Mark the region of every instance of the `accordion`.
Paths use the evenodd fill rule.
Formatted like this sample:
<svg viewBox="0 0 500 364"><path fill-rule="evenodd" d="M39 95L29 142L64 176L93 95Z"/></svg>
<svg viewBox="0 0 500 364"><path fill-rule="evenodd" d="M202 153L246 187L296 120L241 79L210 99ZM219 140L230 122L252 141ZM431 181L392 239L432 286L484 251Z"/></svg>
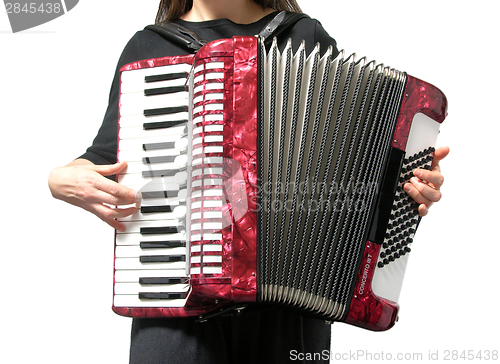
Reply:
<svg viewBox="0 0 500 364"><path fill-rule="evenodd" d="M268 50L259 37L236 37L207 43L196 54L139 61L124 66L121 71L118 159L128 162L127 170L118 177L118 182L142 192L140 211L121 220L127 231L115 233L113 311L128 317L172 317L197 316L201 318L258 303L277 304L328 321L341 321L371 330L386 330L393 326L397 318L399 293L419 218L416 204L401 190L415 168L430 168L439 126L446 116L447 104L445 96L434 86L391 68L341 53L334 57L331 49L321 55L318 46L308 55L302 42L294 51L290 42L280 51L275 40Z"/></svg>

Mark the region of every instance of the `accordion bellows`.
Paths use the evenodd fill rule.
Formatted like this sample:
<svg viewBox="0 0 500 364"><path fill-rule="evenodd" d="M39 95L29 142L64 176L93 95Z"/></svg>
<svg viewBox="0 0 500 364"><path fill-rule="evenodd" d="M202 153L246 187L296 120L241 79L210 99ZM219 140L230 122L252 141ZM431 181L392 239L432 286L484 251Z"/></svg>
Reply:
<svg viewBox="0 0 500 364"><path fill-rule="evenodd" d="M302 43L294 53L290 41L281 52L275 41L268 51L256 37L235 37L210 43L200 49L196 55L164 58L136 62L123 67L120 103L119 160L129 160L129 168L118 181L143 192L143 203L140 212L124 220L128 231L116 234L114 302L113 309L119 314L135 317L201 316L255 302L276 303L328 321L342 321L373 330L384 330L392 327L397 317L397 302L413 238L419 221L417 209L401 189L415 168L429 168L439 125L446 117L446 99L440 91L431 85L391 68L341 53L335 59L329 50L321 56L318 45L308 56Z"/></svg>

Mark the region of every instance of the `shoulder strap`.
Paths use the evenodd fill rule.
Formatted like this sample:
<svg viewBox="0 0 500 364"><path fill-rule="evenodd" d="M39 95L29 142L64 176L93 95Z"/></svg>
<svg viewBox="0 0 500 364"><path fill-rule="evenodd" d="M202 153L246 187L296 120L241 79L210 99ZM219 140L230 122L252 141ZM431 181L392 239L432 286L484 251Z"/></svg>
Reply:
<svg viewBox="0 0 500 364"><path fill-rule="evenodd" d="M163 25L148 25L145 29L155 32L164 38L184 48L193 53L199 50L207 42L199 37L195 32L179 24L170 22ZM262 37L266 44L272 42L272 37L270 36L276 37L284 31L295 24L298 20L309 17L306 14L281 11L262 29L260 33L256 35Z"/></svg>
<svg viewBox="0 0 500 364"><path fill-rule="evenodd" d="M291 12L281 11L265 26L257 36L260 36L264 41L267 44L272 42L272 38L277 37L283 32L295 24L301 19L308 18L308 15L301 13L295 13Z"/></svg>
<svg viewBox="0 0 500 364"><path fill-rule="evenodd" d="M164 38L182 47L186 48L191 52L195 52L208 42L201 39L196 33L185 27L181 25L174 23L169 22L163 25L149 25L145 28L154 32L160 35Z"/></svg>

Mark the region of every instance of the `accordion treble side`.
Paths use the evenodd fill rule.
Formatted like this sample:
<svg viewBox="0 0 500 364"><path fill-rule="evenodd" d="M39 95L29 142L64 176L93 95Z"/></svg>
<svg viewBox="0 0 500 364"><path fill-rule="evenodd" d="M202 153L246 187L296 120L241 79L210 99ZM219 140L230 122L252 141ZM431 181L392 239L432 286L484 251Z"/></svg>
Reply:
<svg viewBox="0 0 500 364"><path fill-rule="evenodd" d="M439 125L446 116L446 98L436 87L394 69L341 54L334 58L330 50L321 56L318 46L308 55L303 44L293 50L290 41L281 52L275 43L267 51L256 37L236 37L209 43L194 55L146 60L127 65L121 71L120 118L118 159L129 161L128 168L118 181L143 193L141 211L123 220L128 230L115 233L114 312L132 317L204 316L258 302L276 303L330 321L342 321L372 330L385 330L392 327L397 317L399 292L419 217L416 208L401 189L415 168L429 168Z"/></svg>

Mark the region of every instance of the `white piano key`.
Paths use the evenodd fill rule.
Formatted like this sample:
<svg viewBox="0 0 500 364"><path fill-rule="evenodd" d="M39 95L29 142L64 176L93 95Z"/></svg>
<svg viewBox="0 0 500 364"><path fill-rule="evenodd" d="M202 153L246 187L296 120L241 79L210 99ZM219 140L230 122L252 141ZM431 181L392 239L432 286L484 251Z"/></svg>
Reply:
<svg viewBox="0 0 500 364"><path fill-rule="evenodd" d="M162 143L166 143L171 142L175 143L179 140L184 139L179 135L165 135L163 136L151 137L147 137L127 139L120 139L120 150L130 150L143 151L143 144ZM176 143L174 149L178 149Z"/></svg>
<svg viewBox="0 0 500 364"><path fill-rule="evenodd" d="M120 282L127 283L125 282L134 283L138 283L140 278L156 278L160 277L171 278L187 278L187 268L176 270L172 269L166 270L116 270L115 275L115 281Z"/></svg>
<svg viewBox="0 0 500 364"><path fill-rule="evenodd" d="M175 308L184 307L186 303L187 299L177 299L167 300L159 299L155 300L151 299L144 299L142 300L138 298L138 295L114 295L114 306L117 307L168 307Z"/></svg>
<svg viewBox="0 0 500 364"><path fill-rule="evenodd" d="M178 78L170 80L161 81L146 83L143 78L139 80L126 81L121 83L120 90L122 94L124 94L136 92L140 92L144 93L144 89L167 87L178 86L182 86L186 85L187 78Z"/></svg>
<svg viewBox="0 0 500 364"><path fill-rule="evenodd" d="M187 168L188 156L184 154L182 155L176 156L174 161L169 163L143 163L142 161L134 162L129 162L126 169L125 173L142 173L142 171L172 170L181 170Z"/></svg>
<svg viewBox="0 0 500 364"><path fill-rule="evenodd" d="M137 103L123 104L120 105L120 116L136 115L140 115L144 114L144 111L148 109L166 108L167 107L188 106L188 100L186 99L173 100L169 99L163 95L157 95L144 99L145 102L141 103Z"/></svg>
<svg viewBox="0 0 500 364"><path fill-rule="evenodd" d="M144 130L143 126L129 127L120 127L119 136L120 140L135 138L160 137L166 136L179 135L179 139L183 135L181 131L184 131L185 127L184 125L170 128L163 128Z"/></svg>
<svg viewBox="0 0 500 364"><path fill-rule="evenodd" d="M180 226L184 223L176 219L170 219L172 220L152 221L141 221L123 222L123 224L126 228L126 231L123 233L140 233L140 228L163 227L178 227L178 232L180 233L186 229Z"/></svg>
<svg viewBox="0 0 500 364"><path fill-rule="evenodd" d="M120 150L118 154L118 161L125 161L129 162L134 161L141 161L143 157L148 157L171 156L175 156L180 155L181 151L174 149L162 149L158 150L139 151L129 150Z"/></svg>
<svg viewBox="0 0 500 364"><path fill-rule="evenodd" d="M144 80L146 76L166 74L171 74L184 72L185 73L189 73L192 67L191 64L185 63L178 63L180 64L162 66L151 68L144 68L132 70L125 71L121 73L121 83L134 82L144 82L146 85L155 84L154 82L150 83L145 83Z"/></svg>
<svg viewBox="0 0 500 364"><path fill-rule="evenodd" d="M151 181L155 183L144 185L129 185L130 188L137 190L140 192L146 192L169 191L173 191L168 193L168 196L164 197L162 195L161 200L163 200L166 198L175 200L185 198L187 192L184 187L177 183L171 183L167 182L162 178L158 178ZM143 202L144 203L148 200L153 200L151 199L144 199Z"/></svg>
<svg viewBox="0 0 500 364"><path fill-rule="evenodd" d="M140 262L140 258L115 258L115 269L120 270L130 269L131 270L157 270L180 269L184 269L187 264L185 261L175 262L166 262L144 263Z"/></svg>
<svg viewBox="0 0 500 364"><path fill-rule="evenodd" d="M170 149L159 149L143 150L141 144L141 149L139 150L128 149L124 150L119 149L118 156L118 161L142 161L142 158L147 157L169 156L173 156L180 155L186 152L188 142L188 138L183 138L174 142L174 147Z"/></svg>
<svg viewBox="0 0 500 364"><path fill-rule="evenodd" d="M115 254L116 258L137 258L141 256L148 255L186 255L187 252L186 247L166 248L148 249L143 249L138 245L127 245L125 246L117 246L115 250Z"/></svg>
<svg viewBox="0 0 500 364"><path fill-rule="evenodd" d="M151 123L167 121L180 120L188 120L189 116L188 112L180 112L176 113L162 115L156 115L152 116L136 115L124 116L120 117L119 122L120 127L129 127L138 126L142 127L146 123Z"/></svg>
<svg viewBox="0 0 500 364"><path fill-rule="evenodd" d="M137 173L131 174L128 173L119 175L118 178L118 183L127 186L131 185L135 185L144 186L151 183L154 184L159 184L164 182L171 183L176 183L182 186L185 186L187 181L187 172L183 171L178 173L174 176L170 177L142 177L142 174Z"/></svg>
<svg viewBox="0 0 500 364"><path fill-rule="evenodd" d="M140 205L143 206L170 206L174 208L185 202L185 198L179 197L175 196L177 197L159 198L143 198Z"/></svg>
<svg viewBox="0 0 500 364"><path fill-rule="evenodd" d="M140 106L144 105L143 110L151 108L162 107L162 105L168 105L163 107L167 107L171 104L175 106L189 105L189 93L185 91L176 92L174 93L164 94L145 96L143 89L141 92L122 93L120 97L120 101L121 107L125 106L134 105ZM149 107L149 105L159 105L161 106L157 106Z"/></svg>
<svg viewBox="0 0 500 364"><path fill-rule="evenodd" d="M122 222L141 221L150 220L177 219L181 220L185 218L186 210L186 206L175 206L172 212L164 212L142 213L139 211L133 214L123 218L117 219L118 221ZM168 206L164 202L156 205L149 205L152 206Z"/></svg>
<svg viewBox="0 0 500 364"><path fill-rule="evenodd" d="M114 290L116 295L127 294L137 294L140 292L170 292L168 293L186 292L190 290L190 285L186 284L163 284L153 285L142 285L138 283L115 283L115 287Z"/></svg>
<svg viewBox="0 0 500 364"><path fill-rule="evenodd" d="M137 233L118 233L115 240L117 246L138 245L142 242L168 241L179 241L186 242L186 233L178 233L160 237L156 235L141 235Z"/></svg>

